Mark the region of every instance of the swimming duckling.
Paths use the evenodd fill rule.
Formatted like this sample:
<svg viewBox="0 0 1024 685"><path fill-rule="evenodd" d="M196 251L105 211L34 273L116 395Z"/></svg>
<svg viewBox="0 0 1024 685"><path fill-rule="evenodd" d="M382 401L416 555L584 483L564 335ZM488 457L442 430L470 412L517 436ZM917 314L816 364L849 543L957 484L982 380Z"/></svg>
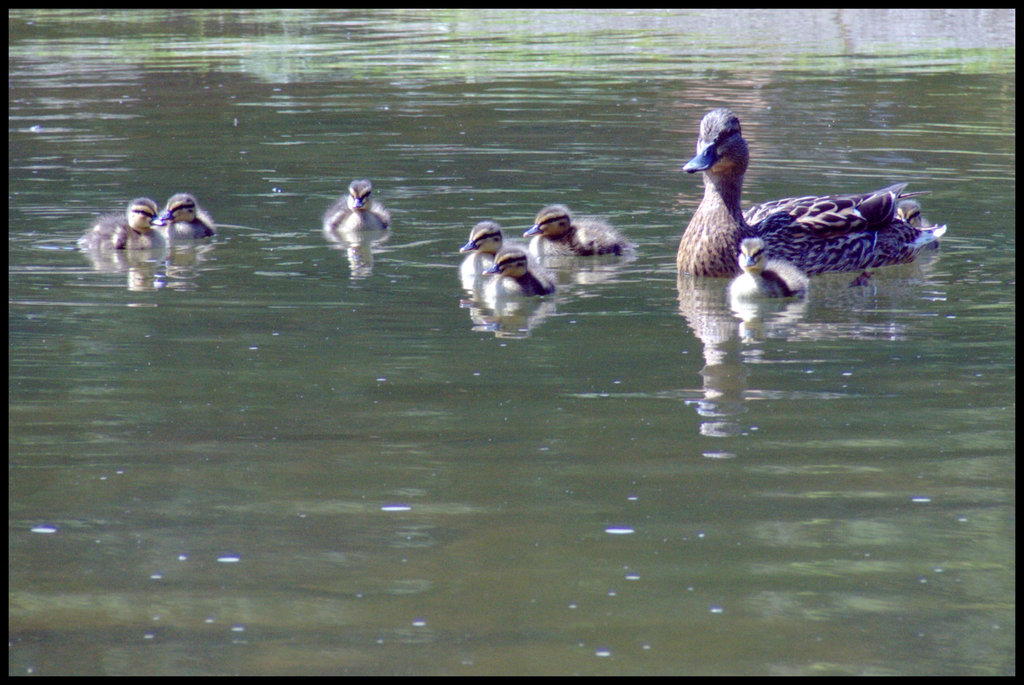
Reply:
<svg viewBox="0 0 1024 685"><path fill-rule="evenodd" d="M174 242L178 240L189 240L206 238L215 235L214 222L209 214L198 206L196 199L190 193L179 193L174 195L168 200L164 210L153 224L161 227L169 242Z"/></svg>
<svg viewBox="0 0 1024 685"><path fill-rule="evenodd" d="M76 242L80 248L86 250L99 249L163 249L166 244L163 236L152 228L152 223L159 210L158 205L151 199L143 197L130 201L125 214L113 213L99 217L94 225Z"/></svg>
<svg viewBox="0 0 1024 685"><path fill-rule="evenodd" d="M507 246L495 255L494 263L482 272L486 274L495 274L485 287L485 294L488 299L495 300L511 296L533 296L553 293L556 288L554 280L548 272L537 264L533 263L526 250L515 246Z"/></svg>
<svg viewBox="0 0 1024 685"><path fill-rule="evenodd" d="M573 220L568 208L562 205L550 205L541 210L536 216L534 225L524 233L524 236L534 236L530 244L530 250L536 257L586 256L612 254L617 255L627 254L635 249L635 245L626 239L612 227L601 220L589 218Z"/></svg>
<svg viewBox="0 0 1024 685"><path fill-rule="evenodd" d="M328 209L323 218L323 228L326 238L333 241L346 240L345 233L366 230L387 230L391 221L389 210L372 198L372 184L368 179L351 181L347 195L342 197Z"/></svg>
<svg viewBox="0 0 1024 685"><path fill-rule="evenodd" d="M790 262L778 260L771 260L767 258L765 242L760 238L748 238L741 241L738 261L743 273L730 283L729 292L731 298L745 299L787 297L801 297L806 293L808 282L807 276Z"/></svg>
<svg viewBox="0 0 1024 685"><path fill-rule="evenodd" d="M895 214L899 219L916 228L921 228L927 226L926 221L923 215L920 203L916 200L908 199L900 201L896 206Z"/></svg>
<svg viewBox="0 0 1024 685"><path fill-rule="evenodd" d="M471 230L468 242L460 248L460 253L469 253L463 261L460 267L460 275L463 286L468 290L474 290L479 283L479 278L485 269L493 265L495 255L501 248L503 244L503 235L500 225L492 221L480 221Z"/></svg>

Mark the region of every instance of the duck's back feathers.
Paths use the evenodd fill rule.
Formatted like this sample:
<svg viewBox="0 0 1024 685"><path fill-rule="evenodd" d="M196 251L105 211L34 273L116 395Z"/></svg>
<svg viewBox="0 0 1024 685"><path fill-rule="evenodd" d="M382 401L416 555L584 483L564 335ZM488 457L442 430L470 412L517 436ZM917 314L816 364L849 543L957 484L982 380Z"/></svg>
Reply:
<svg viewBox="0 0 1024 685"><path fill-rule="evenodd" d="M744 213L744 219L748 225L755 226L772 214L783 212L792 218L792 229L806 231L817 237L826 238L857 231L884 229L900 219L896 216L895 209L899 200L928 193L925 191L905 194L906 182L867 193L789 198L769 202L754 206Z"/></svg>
<svg viewBox="0 0 1024 685"><path fill-rule="evenodd" d="M784 211L769 215L752 229L768 243L773 257L791 262L809 275L835 271L853 271L911 262L917 257L923 247L945 234L945 226L919 230L902 221L892 220L880 227L846 231L827 234L807 229Z"/></svg>

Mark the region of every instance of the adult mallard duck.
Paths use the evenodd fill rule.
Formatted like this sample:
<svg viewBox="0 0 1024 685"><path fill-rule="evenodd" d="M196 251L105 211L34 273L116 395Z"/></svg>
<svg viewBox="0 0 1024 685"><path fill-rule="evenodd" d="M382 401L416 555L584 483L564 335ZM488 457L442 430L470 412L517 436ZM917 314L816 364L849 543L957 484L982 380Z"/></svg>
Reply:
<svg viewBox="0 0 1024 685"><path fill-rule="evenodd" d="M896 184L870 193L790 198L758 205L743 213L740 206L741 188L749 157L747 145L742 136L739 119L730 110L722 108L710 111L701 122L696 155L682 168L689 173L704 172L705 195L682 236L677 253L678 272L706 276L729 277L740 272L735 256L744 237L762 237L772 257L788 261L809 275L830 271L851 271L912 261L924 246L938 239L946 231L945 227L916 228L894 214L899 200L921 193L904 193L906 184Z"/></svg>
<svg viewBox="0 0 1024 685"><path fill-rule="evenodd" d="M373 187L369 179L353 180L348 187L348 193L333 204L325 213L323 219L323 229L327 239L335 241L349 241L353 234L366 230L379 231L388 229L391 222L390 212L372 197Z"/></svg>
<svg viewBox="0 0 1024 685"><path fill-rule="evenodd" d="M554 280L548 272L532 261L526 250L516 246L507 246L496 254L493 264L482 273L494 275L485 288L485 294L488 299L497 300L510 296L535 296L553 293L556 288Z"/></svg>
<svg viewBox="0 0 1024 685"><path fill-rule="evenodd" d="M534 225L524 233L524 236L534 236L530 243L530 250L536 257L586 256L612 254L617 255L627 254L635 249L635 245L604 221L592 218L573 219L568 208L563 205L551 205L542 209L536 216Z"/></svg>
<svg viewBox="0 0 1024 685"><path fill-rule="evenodd" d="M179 193L174 195L168 200L164 210L154 222L162 231L170 242L199 239L209 237L215 234L214 222L209 214L198 206L196 199L190 193Z"/></svg>
<svg viewBox="0 0 1024 685"><path fill-rule="evenodd" d="M161 249L165 247L165 240L160 233L152 229L152 223L159 210L158 205L153 200L143 197L130 201L126 213L112 213L99 217L94 224L77 242L78 246L84 250L127 249Z"/></svg>
<svg viewBox="0 0 1024 685"><path fill-rule="evenodd" d="M468 290L474 290L479 284L479 279L485 270L493 265L495 254L503 247L503 234L500 225L493 221L480 221L472 228L469 237L469 241L460 248L460 253L469 253L460 266L460 275L464 288Z"/></svg>
<svg viewBox="0 0 1024 685"><path fill-rule="evenodd" d="M808 280L806 275L790 263L785 261L768 259L764 241L760 238L748 238L741 241L738 262L744 272L730 284L729 293L731 298L742 299L802 297L807 292Z"/></svg>

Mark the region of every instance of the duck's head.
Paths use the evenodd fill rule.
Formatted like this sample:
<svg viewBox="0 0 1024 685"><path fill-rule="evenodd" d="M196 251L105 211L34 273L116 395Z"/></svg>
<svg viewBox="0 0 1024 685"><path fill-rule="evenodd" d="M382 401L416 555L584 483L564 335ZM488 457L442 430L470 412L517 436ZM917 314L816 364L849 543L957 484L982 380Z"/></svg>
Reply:
<svg viewBox="0 0 1024 685"><path fill-rule="evenodd" d="M493 265L483 271L486 274L498 274L515 278L521 277L527 273L528 269L528 257L526 252L517 247L507 247L496 255Z"/></svg>
<svg viewBox="0 0 1024 685"><path fill-rule="evenodd" d="M704 171L712 175L741 174L745 172L749 159L748 147L742 136L739 119L730 109L720 108L708 112L701 121L700 130L695 156L683 166L683 170L689 173Z"/></svg>
<svg viewBox="0 0 1024 685"><path fill-rule="evenodd" d="M738 262L741 268L746 272L754 274L758 274L762 272L765 266L767 259L764 240L758 238L748 238L741 241Z"/></svg>
<svg viewBox="0 0 1024 685"><path fill-rule="evenodd" d="M492 221L481 221L472 228L468 242L460 248L460 252L478 252L486 254L495 254L502 248L503 237L500 225Z"/></svg>
<svg viewBox="0 0 1024 685"><path fill-rule="evenodd" d="M369 207L372 197L372 192L373 188L371 182L365 179L351 181L348 190L348 194L347 203L349 208L354 211L360 211Z"/></svg>
<svg viewBox="0 0 1024 685"><path fill-rule="evenodd" d="M536 216L534 225L524 233L524 236L544 235L549 238L557 238L563 236L571 229L571 216L568 208L562 205L549 205L541 210Z"/></svg>
<svg viewBox="0 0 1024 685"><path fill-rule="evenodd" d="M921 228L924 224L924 217L923 217L920 203L912 199L901 200L896 206L894 215L914 228Z"/></svg>
<svg viewBox="0 0 1024 685"><path fill-rule="evenodd" d="M159 208L154 200L143 197L134 199L129 203L126 214L128 225L133 229L137 231L147 231L151 229L154 220L159 212Z"/></svg>
<svg viewBox="0 0 1024 685"><path fill-rule="evenodd" d="M195 198L191 195L187 193L179 193L174 195L168 200L164 210L153 223L156 225L165 225L169 223L182 222L190 222L196 220L196 208L197 204Z"/></svg>

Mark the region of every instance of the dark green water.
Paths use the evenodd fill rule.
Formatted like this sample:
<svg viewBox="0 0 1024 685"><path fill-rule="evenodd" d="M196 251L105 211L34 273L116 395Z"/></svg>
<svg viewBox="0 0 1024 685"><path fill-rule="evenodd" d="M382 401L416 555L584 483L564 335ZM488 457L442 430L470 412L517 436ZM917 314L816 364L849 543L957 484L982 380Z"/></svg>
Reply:
<svg viewBox="0 0 1024 685"><path fill-rule="evenodd" d="M1015 673L1015 15L1013 11L768 13L469 11L9 12L9 673L14 674L995 674ZM806 193L864 191L902 180L932 192L922 200L927 218L950 226L941 250L914 265L880 271L869 288L849 289L847 276L816 278L809 300L770 308L746 323L724 303L724 282L677 284L673 257L681 232L701 197L700 179L681 173L705 111L726 104L739 114L752 151L744 204ZM518 233L551 201L607 218L640 246L636 257L561 270L559 294L498 320L471 306L458 281L459 250L476 220L493 219ZM93 218L143 194L162 202L179 190L193 191L221 226L212 244L154 260L90 260L73 246ZM322 213L355 177L368 177L394 217L394 231L357 266L319 232Z"/></svg>

